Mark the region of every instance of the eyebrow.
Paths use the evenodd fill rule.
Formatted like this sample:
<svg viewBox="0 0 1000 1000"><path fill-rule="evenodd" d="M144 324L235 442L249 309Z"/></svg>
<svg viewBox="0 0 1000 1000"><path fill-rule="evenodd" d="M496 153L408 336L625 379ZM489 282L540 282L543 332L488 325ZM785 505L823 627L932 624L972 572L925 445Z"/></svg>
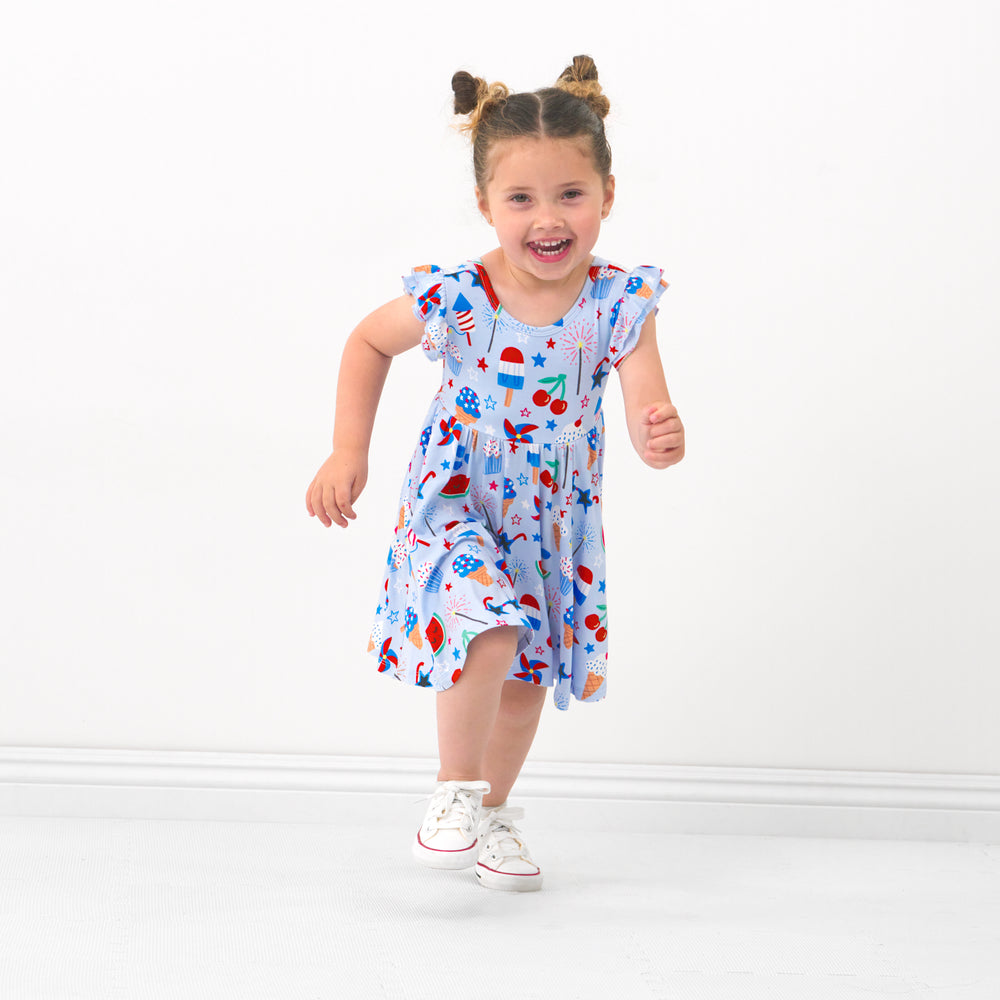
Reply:
<svg viewBox="0 0 1000 1000"><path fill-rule="evenodd" d="M582 187L586 185L585 181L572 180L574 181L562 182L554 186L558 188L563 188ZM503 189L503 193L530 191L535 189L529 185L516 185Z"/></svg>

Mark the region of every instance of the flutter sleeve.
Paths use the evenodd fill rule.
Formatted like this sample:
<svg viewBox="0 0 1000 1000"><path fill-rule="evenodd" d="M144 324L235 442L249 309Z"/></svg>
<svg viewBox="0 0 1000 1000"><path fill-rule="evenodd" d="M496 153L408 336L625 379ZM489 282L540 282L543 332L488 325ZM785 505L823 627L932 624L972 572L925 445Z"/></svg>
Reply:
<svg viewBox="0 0 1000 1000"><path fill-rule="evenodd" d="M612 308L610 320L611 326L610 350L613 366L617 367L636 347L643 324L650 314L655 314L660 296L666 289L666 285L661 283L663 270L650 266L640 266L627 273L623 273L616 283L618 296Z"/></svg>
<svg viewBox="0 0 1000 1000"><path fill-rule="evenodd" d="M448 332L446 317L447 307L444 278L446 272L436 265L424 265L413 268L410 274L402 276L404 291L414 298L413 309L414 315L424 322L424 333L420 346L428 360L437 361L442 359Z"/></svg>

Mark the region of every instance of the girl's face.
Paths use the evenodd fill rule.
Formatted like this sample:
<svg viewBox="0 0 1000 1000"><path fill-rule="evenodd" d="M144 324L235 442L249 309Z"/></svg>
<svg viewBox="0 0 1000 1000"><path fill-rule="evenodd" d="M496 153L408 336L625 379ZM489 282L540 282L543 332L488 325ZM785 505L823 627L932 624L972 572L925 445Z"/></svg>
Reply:
<svg viewBox="0 0 1000 1000"><path fill-rule="evenodd" d="M491 151L492 174L485 191L475 190L480 211L495 227L501 248L516 277L529 286L535 282L573 282L589 267L591 251L597 240L602 220L607 217L614 199L614 177L604 182L585 146L577 139L521 138L500 141Z"/></svg>

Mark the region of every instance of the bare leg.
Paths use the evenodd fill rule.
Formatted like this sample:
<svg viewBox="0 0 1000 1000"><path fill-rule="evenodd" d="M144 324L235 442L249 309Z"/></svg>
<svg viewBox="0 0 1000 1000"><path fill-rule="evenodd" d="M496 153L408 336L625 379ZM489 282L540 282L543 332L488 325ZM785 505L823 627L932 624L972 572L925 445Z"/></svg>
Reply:
<svg viewBox="0 0 1000 1000"><path fill-rule="evenodd" d="M438 780L480 780L484 778L483 765L487 744L499 711L504 679L513 661L517 645L518 631L517 627L496 627L483 632L470 642L465 667L458 681L450 688L437 694L436 708L440 765Z"/></svg>
<svg viewBox="0 0 1000 1000"><path fill-rule="evenodd" d="M499 805L505 802L526 758L536 732L546 695L551 689L515 679L504 683L499 709L486 748L482 776L491 784L491 791L483 798L484 805Z"/></svg>

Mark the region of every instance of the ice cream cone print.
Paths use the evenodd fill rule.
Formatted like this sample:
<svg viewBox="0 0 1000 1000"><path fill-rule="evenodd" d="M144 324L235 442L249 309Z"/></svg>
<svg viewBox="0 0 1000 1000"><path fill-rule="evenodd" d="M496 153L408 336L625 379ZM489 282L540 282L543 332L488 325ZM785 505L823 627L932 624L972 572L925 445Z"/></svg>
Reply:
<svg viewBox="0 0 1000 1000"><path fill-rule="evenodd" d="M402 505L399 510L398 525L398 529L402 530L405 525L405 509Z"/></svg>
<svg viewBox="0 0 1000 1000"><path fill-rule="evenodd" d="M582 700L586 700L596 693L604 682L606 677L606 664L604 660L595 659L587 662L586 666L588 671L586 681L582 695Z"/></svg>
<svg viewBox="0 0 1000 1000"><path fill-rule="evenodd" d="M587 467L588 471L590 470L597 457L597 452L594 448L590 447L588 442L588 462Z"/></svg>
<svg viewBox="0 0 1000 1000"><path fill-rule="evenodd" d="M493 584L493 579L489 574L483 561L468 553L456 557L452 564L453 571L463 578L473 579L485 586Z"/></svg>
<svg viewBox="0 0 1000 1000"><path fill-rule="evenodd" d="M561 527L558 521L553 521L552 526L554 546L557 551L560 547L561 539Z"/></svg>
<svg viewBox="0 0 1000 1000"><path fill-rule="evenodd" d="M571 649L574 641L574 635L573 626L569 624L564 624L564 636L563 640L564 648Z"/></svg>
<svg viewBox="0 0 1000 1000"><path fill-rule="evenodd" d="M503 501L503 515L506 519L510 505L513 503L513 499L506 499L506 497Z"/></svg>
<svg viewBox="0 0 1000 1000"><path fill-rule="evenodd" d="M380 621L376 623L372 630L367 648L367 651L370 652L381 645L383 640L383 628Z"/></svg>
<svg viewBox="0 0 1000 1000"><path fill-rule="evenodd" d="M403 629L407 637L417 649L422 648L423 642L421 631L418 622L416 613L413 608L408 608L406 612Z"/></svg>

